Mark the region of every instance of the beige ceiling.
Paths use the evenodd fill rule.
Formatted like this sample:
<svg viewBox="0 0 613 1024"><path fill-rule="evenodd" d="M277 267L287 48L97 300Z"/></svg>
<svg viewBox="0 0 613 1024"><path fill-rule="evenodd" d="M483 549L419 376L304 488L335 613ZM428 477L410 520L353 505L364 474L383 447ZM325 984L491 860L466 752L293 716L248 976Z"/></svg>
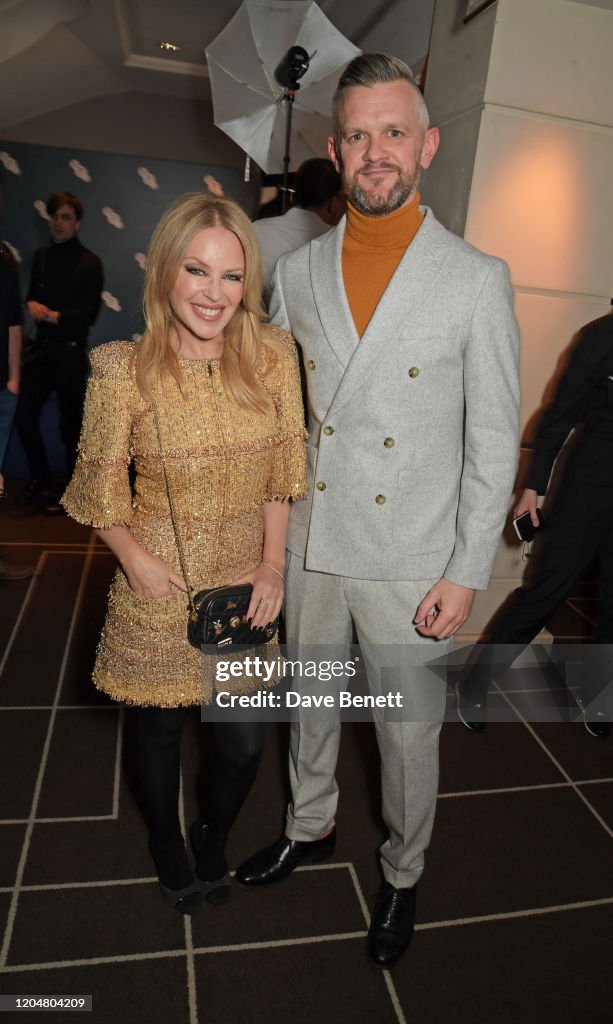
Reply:
<svg viewBox="0 0 613 1024"><path fill-rule="evenodd" d="M204 49L226 25L240 5L241 0L0 0L0 131L89 99L131 92L153 93L203 100L211 99ZM320 0L319 6L336 27L361 49L390 49L415 67L427 53L434 0ZM158 44L165 40L181 46L179 53L164 53Z"/></svg>

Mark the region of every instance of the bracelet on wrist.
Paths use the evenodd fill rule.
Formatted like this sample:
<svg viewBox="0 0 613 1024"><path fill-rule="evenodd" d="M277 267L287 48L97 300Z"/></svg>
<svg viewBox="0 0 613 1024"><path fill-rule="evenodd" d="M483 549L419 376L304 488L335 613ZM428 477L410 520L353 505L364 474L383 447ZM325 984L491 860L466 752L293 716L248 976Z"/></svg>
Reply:
<svg viewBox="0 0 613 1024"><path fill-rule="evenodd" d="M266 561L262 561L261 564L268 567L279 576L285 585L285 579L282 573L270 563Z"/></svg>

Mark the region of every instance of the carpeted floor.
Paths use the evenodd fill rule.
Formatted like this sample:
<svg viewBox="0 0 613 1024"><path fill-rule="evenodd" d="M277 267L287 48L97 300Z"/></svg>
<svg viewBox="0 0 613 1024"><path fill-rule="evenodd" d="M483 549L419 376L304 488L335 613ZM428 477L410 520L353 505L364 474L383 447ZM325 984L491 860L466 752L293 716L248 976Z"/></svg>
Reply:
<svg viewBox="0 0 613 1024"><path fill-rule="evenodd" d="M37 575L31 582L0 584L0 763L0 995L91 995L95 1024L226 1024L234 1019L252 1024L577 1024L603 1022L610 1017L613 904L613 741L590 738L582 725L559 722L528 724L510 685L498 698L517 709L513 723L491 724L483 735L474 736L452 719L442 729L440 802L425 874L419 888L417 931L409 954L388 974L371 967L363 954L368 914L380 881L376 851L383 837L379 803L376 746L369 724L345 724L339 766L338 848L333 862L297 871L286 883L265 892L234 889L231 906L218 911L208 905L193 921L172 912L160 897L146 847L145 831L129 783L130 715L97 694L88 681L114 559L90 532L64 519L24 514L7 502L0 513L0 554L7 559L37 562ZM230 840L231 865L280 834L287 795L286 726L271 726L260 774ZM187 823L195 816L193 781L208 732L195 715L185 738L183 809ZM589 586L557 617L557 637L586 637L594 602Z"/></svg>

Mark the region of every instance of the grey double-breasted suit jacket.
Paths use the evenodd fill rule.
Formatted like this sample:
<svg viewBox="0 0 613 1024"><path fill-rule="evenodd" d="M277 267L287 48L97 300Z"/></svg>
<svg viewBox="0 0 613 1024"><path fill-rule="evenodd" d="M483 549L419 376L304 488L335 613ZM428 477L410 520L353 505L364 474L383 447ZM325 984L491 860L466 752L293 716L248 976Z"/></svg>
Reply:
<svg viewBox="0 0 613 1024"><path fill-rule="evenodd" d="M445 578L468 587L486 589L507 510L518 454L518 335L507 268L501 260L485 255L446 230L426 207L424 221L404 255L360 340L346 300L341 263L345 219L332 231L280 259L275 272L271 312L272 322L292 332L303 353L308 392L308 454L310 499L293 505L288 536L288 550L304 556L306 569L370 580Z"/></svg>

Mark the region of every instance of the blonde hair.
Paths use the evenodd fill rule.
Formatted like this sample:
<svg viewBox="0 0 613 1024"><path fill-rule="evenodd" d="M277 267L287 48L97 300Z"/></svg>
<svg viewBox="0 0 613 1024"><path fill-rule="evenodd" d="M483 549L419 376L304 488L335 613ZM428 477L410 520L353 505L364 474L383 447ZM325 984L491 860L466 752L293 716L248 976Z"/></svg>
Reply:
<svg viewBox="0 0 613 1024"><path fill-rule="evenodd" d="M154 232L149 246L144 286L143 307L146 329L137 347L134 362L137 387L146 400L152 401L152 385L167 373L173 377L181 388L183 376L177 355L171 343L174 316L169 297L174 285L186 250L195 235L205 228L223 227L235 234L241 244L245 258L244 288L241 303L225 330L221 369L223 381L229 396L241 407L258 412L269 411L272 399L254 372L264 345L278 352L278 347L273 340L262 339L261 320L266 315L261 303L262 265L256 236L249 219L237 203L230 199L203 193L189 193L177 199L164 214Z"/></svg>

